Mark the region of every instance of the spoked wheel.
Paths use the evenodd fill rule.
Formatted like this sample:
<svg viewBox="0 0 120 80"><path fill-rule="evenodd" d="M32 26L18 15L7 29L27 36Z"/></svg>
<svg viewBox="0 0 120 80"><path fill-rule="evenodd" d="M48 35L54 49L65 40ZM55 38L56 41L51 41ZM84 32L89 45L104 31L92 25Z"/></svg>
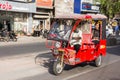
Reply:
<svg viewBox="0 0 120 80"><path fill-rule="evenodd" d="M99 55L95 60L95 66L98 67L102 65L102 55Z"/></svg>
<svg viewBox="0 0 120 80"><path fill-rule="evenodd" d="M64 68L64 66L65 64L59 60L58 60L54 62L53 65L53 73L56 75L58 75L62 73Z"/></svg>

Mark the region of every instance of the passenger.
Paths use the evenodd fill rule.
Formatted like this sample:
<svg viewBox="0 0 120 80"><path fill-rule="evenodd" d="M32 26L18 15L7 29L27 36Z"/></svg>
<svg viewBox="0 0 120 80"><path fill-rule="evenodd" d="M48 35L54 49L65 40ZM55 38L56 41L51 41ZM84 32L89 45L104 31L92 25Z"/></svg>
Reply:
<svg viewBox="0 0 120 80"><path fill-rule="evenodd" d="M64 26L64 34L63 38L66 40L70 39L69 38L72 27L72 21L68 20Z"/></svg>
<svg viewBox="0 0 120 80"><path fill-rule="evenodd" d="M66 20L66 23L64 27L65 33L66 34L70 29L71 31L72 25L72 21L68 20L67 22Z"/></svg>
<svg viewBox="0 0 120 80"><path fill-rule="evenodd" d="M81 26L79 25L76 29L71 35L71 39L70 42L71 46L74 46L74 50L76 50L76 54L78 52L81 46L82 39L82 35Z"/></svg>
<svg viewBox="0 0 120 80"><path fill-rule="evenodd" d="M116 37L119 37L119 28L118 23L115 28L115 33Z"/></svg>
<svg viewBox="0 0 120 80"><path fill-rule="evenodd" d="M92 39L94 43L95 41L96 45L99 41L100 37L100 24L97 22L95 25L95 29L93 31L92 36L93 34Z"/></svg>

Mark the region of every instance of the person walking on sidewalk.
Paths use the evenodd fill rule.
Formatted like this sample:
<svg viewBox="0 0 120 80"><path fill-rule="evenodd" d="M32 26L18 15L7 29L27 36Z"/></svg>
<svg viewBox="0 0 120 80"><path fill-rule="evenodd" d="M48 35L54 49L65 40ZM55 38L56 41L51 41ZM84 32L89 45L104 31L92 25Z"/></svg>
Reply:
<svg viewBox="0 0 120 80"><path fill-rule="evenodd" d="M119 35L119 28L118 23L115 28L115 34L117 38Z"/></svg>

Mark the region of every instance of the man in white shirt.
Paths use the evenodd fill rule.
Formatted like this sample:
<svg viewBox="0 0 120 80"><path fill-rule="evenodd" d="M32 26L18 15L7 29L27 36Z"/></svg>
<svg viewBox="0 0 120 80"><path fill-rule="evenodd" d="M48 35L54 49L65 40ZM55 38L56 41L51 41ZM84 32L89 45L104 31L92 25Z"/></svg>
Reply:
<svg viewBox="0 0 120 80"><path fill-rule="evenodd" d="M81 32L80 27L79 25L76 29L71 35L70 45L73 46L74 46L74 48L76 51L77 53L79 51L82 41L82 30Z"/></svg>

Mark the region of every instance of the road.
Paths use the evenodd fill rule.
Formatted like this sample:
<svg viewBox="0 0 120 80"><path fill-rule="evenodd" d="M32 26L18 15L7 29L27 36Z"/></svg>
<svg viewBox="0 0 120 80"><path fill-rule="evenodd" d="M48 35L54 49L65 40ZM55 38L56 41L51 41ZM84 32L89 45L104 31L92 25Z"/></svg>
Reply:
<svg viewBox="0 0 120 80"><path fill-rule="evenodd" d="M102 66L97 68L93 66L91 65L93 64L83 64L75 66L71 67L73 66L67 66L63 73L61 75L57 76L53 75L51 71L52 67L51 68L51 63L45 63L44 64L43 68L44 67L48 66L47 67L48 71L46 73L42 74L40 74L33 76L20 79L16 79L19 80L120 80L120 72L119 68L120 64L120 46L111 46L113 47L108 47L107 50L107 55L104 59L103 57L103 64ZM47 65L49 64L49 66Z"/></svg>
<svg viewBox="0 0 120 80"><path fill-rule="evenodd" d="M2 56L0 59L0 67L1 71L0 75L0 79L5 80L120 80L120 72L119 68L120 64L120 45L112 46L107 48L107 56L103 58L103 64L101 67L97 68L92 65L92 63L90 64L82 64L74 66L67 66L61 75L57 76L53 75L51 70L52 68L52 63L51 58L52 60L52 56L49 52L45 52L45 51L49 50L45 48L44 43L36 43L32 44L29 44L16 46L12 46L0 47L0 55ZM35 54L28 57L19 57L11 59L3 60L2 57L8 56L8 55L12 57L12 56L20 54L22 54L31 55L28 53L33 53ZM2 54L1 52L2 50ZM8 54L5 54L6 53Z"/></svg>
<svg viewBox="0 0 120 80"><path fill-rule="evenodd" d="M34 53L46 51L48 50L45 46L45 42L36 42L38 43L33 43L18 45L14 45L4 46L0 46L0 58L3 57L10 56L8 57L12 56L26 54L27 55L28 54L29 56L30 53Z"/></svg>
<svg viewBox="0 0 120 80"><path fill-rule="evenodd" d="M16 80L120 80L120 72L119 68L120 64L120 61L114 63L113 64L107 65L103 67L99 68L94 68L96 67L85 65L87 66L82 67L84 66L79 66L72 68L69 69L71 70L66 70L59 76L55 76L51 74L47 73L40 75L42 74L39 74L35 76L25 78L19 79Z"/></svg>

